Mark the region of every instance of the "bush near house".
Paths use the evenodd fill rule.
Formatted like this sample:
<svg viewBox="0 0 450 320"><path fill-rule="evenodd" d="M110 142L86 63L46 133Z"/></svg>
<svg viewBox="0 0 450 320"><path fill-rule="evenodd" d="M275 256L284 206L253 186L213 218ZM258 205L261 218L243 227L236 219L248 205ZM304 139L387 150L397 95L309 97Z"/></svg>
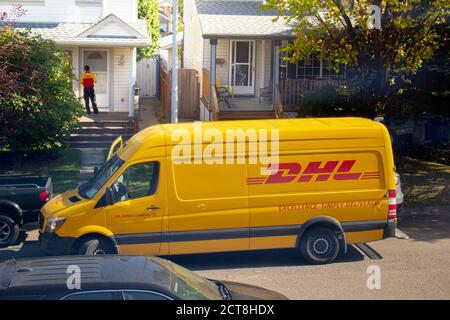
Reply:
<svg viewBox="0 0 450 320"><path fill-rule="evenodd" d="M20 152L47 150L63 146L63 140L78 124L78 118L82 113L82 107L72 90L72 82L74 78L71 65L64 52L55 46L53 42L31 34L29 31L19 31L9 24L0 28L0 80L1 85L0 92L0 150L10 150Z"/></svg>

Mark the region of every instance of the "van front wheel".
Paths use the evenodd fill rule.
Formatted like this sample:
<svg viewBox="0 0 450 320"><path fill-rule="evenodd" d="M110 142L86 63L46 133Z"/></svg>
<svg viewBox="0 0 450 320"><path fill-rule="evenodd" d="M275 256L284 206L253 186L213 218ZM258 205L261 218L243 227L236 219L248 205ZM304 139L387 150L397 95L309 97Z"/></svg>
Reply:
<svg viewBox="0 0 450 320"><path fill-rule="evenodd" d="M95 239L90 239L84 242L79 246L78 251L78 255L96 255L112 254L116 253L112 245L109 240L99 238L99 239L93 238Z"/></svg>
<svg viewBox="0 0 450 320"><path fill-rule="evenodd" d="M323 264L330 263L335 260L338 255L339 251L339 241L334 230L322 227L317 227L307 231L301 238L300 241L300 250L304 258L311 263L316 264Z"/></svg>

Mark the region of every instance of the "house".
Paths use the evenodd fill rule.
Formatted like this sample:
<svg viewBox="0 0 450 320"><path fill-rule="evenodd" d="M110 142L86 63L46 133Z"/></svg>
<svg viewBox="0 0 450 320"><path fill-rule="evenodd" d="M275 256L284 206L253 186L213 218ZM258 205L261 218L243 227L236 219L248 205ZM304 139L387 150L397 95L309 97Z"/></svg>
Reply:
<svg viewBox="0 0 450 320"><path fill-rule="evenodd" d="M201 114L204 121L212 118L212 94L209 89L210 85L215 86L219 85L227 89L232 96L230 104L220 103L220 119L263 117L274 117L277 88L284 87L287 82L307 80L316 81L343 78L343 74L328 70L326 61L319 58L301 60L294 64L285 62L284 55L288 54L282 50L295 36L291 26L282 18L276 21L277 12L262 10L263 0L184 0L184 41L183 62L184 68L197 70L200 76L202 91ZM282 93L282 99L286 98L288 94Z"/></svg>
<svg viewBox="0 0 450 320"><path fill-rule="evenodd" d="M173 19L173 5L172 0L159 0L159 11L160 33L159 54L161 67L167 71L172 69L172 62L173 56L172 52L173 38ZM178 47L182 46L183 42L183 32L178 32ZM179 60L178 65L179 67L182 66L182 60Z"/></svg>
<svg viewBox="0 0 450 320"><path fill-rule="evenodd" d="M84 65L90 65L91 70L97 74L96 93L100 112L127 112L131 118L134 114L134 90L136 79L136 49L150 45L150 40L147 34L146 20L139 20L137 10L137 0L27 0L12 2L21 4L27 13L17 20L16 27L23 29L29 28L31 32L52 40L60 47L64 49L71 59L75 76L78 80L82 73ZM8 0L0 0L0 12L10 10L12 1ZM73 84L73 90L77 96L82 96L82 87L76 80Z"/></svg>

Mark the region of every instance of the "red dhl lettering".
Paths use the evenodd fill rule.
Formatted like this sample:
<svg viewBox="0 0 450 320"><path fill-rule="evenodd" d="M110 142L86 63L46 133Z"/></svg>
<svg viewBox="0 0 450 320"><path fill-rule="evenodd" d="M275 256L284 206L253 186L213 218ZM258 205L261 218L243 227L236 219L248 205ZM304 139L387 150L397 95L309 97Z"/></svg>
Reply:
<svg viewBox="0 0 450 320"><path fill-rule="evenodd" d="M247 178L247 185L266 184L280 184L296 182L297 183L320 182L325 182L331 179L338 181L342 181L366 179L380 179L380 172L351 172L357 160L333 161L317 161L308 163L303 171L300 163L281 163L277 165L273 164L268 165L267 170L273 172L266 177L253 177Z"/></svg>

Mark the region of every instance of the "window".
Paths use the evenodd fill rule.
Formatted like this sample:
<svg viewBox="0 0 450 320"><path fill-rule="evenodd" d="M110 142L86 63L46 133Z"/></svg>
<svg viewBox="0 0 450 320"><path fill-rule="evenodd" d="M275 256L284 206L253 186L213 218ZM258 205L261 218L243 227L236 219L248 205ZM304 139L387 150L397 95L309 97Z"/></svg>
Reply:
<svg viewBox="0 0 450 320"><path fill-rule="evenodd" d="M124 161L120 159L117 155L115 155L101 167L96 175L86 182L80 185L79 189L79 193L81 197L88 199L92 199L109 179L113 176L116 171L120 168Z"/></svg>
<svg viewBox="0 0 450 320"><path fill-rule="evenodd" d="M125 171L112 185L113 201L118 202L141 198L152 195L156 192L158 183L159 173L159 162L147 162L145 163L141 163L128 167Z"/></svg>
<svg viewBox="0 0 450 320"><path fill-rule="evenodd" d="M97 292L86 292L76 293L70 294L62 298L61 300L80 300L84 301L93 300L117 300L115 297L115 292L111 291L99 291Z"/></svg>
<svg viewBox="0 0 450 320"><path fill-rule="evenodd" d="M315 57L311 57L300 60L297 63L297 79L303 79L301 78L312 79L346 79L346 66L343 64L340 66L338 71L331 68L330 61L317 56Z"/></svg>
<svg viewBox="0 0 450 320"><path fill-rule="evenodd" d="M124 290L123 295L124 300L172 300L171 298L166 296L166 295L155 292L145 291L125 291Z"/></svg>

